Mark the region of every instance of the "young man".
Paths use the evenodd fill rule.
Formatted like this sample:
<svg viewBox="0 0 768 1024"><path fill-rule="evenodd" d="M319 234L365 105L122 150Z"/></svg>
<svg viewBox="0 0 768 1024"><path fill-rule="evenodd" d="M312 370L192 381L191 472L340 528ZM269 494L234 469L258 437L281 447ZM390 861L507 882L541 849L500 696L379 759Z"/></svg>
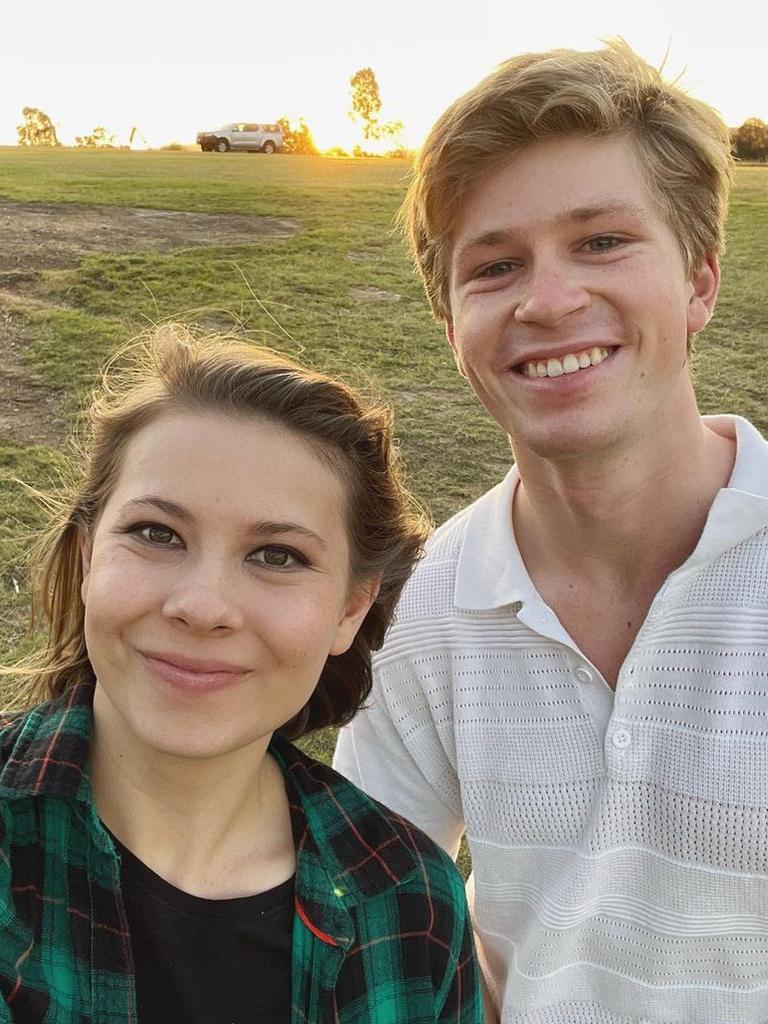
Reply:
<svg viewBox="0 0 768 1024"><path fill-rule="evenodd" d="M713 111L666 82L622 43L594 53L558 52L514 58L453 104L435 126L422 152L403 215L434 312L444 320L459 370L509 436L516 464L503 482L439 529L408 588L377 668L372 704L341 736L336 765L364 789L413 819L454 854L465 829L472 853L475 923L491 992L504 1024L718 1024L768 1021L768 445L747 421L734 416L699 416L688 361L692 338L707 325L715 304L731 170L728 131Z"/></svg>

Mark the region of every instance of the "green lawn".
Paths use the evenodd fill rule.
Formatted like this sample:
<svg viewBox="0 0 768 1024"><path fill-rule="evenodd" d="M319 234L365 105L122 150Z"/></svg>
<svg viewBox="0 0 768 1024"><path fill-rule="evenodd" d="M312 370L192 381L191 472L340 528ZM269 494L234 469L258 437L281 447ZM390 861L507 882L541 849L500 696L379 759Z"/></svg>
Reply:
<svg viewBox="0 0 768 1024"><path fill-rule="evenodd" d="M504 437L483 413L456 372L441 330L431 321L418 283L393 232L393 217L404 191L409 167L403 162L237 154L94 152L0 149L0 200L139 206L161 209L277 216L297 221L301 229L292 237L255 236L252 244L230 248L185 248L172 253L89 254L71 268L46 271L17 295L13 316L28 340L22 359L52 387L60 390L64 406L73 413L89 387L100 361L121 341L149 323L172 317L243 330L250 336L373 389L393 401L411 484L439 521L482 492L505 472L509 458ZM764 357L768 310L764 286L768 264L768 167L740 168L731 217L721 299L713 323L699 340L695 381L703 412L742 412L768 433ZM24 576L21 553L39 513L27 495L5 485L0 502L0 650L18 642L24 599ZM63 458L56 450L8 445L0 435L0 469L46 485L60 470Z"/></svg>

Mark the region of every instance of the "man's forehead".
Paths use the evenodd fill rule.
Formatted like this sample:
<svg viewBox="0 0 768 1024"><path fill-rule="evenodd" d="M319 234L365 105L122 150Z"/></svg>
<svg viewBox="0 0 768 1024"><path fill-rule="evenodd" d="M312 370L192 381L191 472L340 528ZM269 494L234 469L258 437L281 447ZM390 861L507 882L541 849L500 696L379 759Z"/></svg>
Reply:
<svg viewBox="0 0 768 1024"><path fill-rule="evenodd" d="M566 223L583 223L613 214L648 220L664 212L643 168L643 162L632 140L623 135L611 135L600 138L564 135L538 140L487 165L466 183L459 201L453 201L450 246L494 242L489 236L496 231Z"/></svg>

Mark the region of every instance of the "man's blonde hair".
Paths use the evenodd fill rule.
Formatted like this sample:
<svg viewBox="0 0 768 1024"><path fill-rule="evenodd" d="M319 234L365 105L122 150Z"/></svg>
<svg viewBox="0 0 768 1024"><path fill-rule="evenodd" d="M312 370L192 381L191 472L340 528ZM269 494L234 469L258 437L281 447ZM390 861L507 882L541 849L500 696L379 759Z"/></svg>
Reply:
<svg viewBox="0 0 768 1024"><path fill-rule="evenodd" d="M690 274L708 254L724 251L724 228L732 177L729 131L713 108L693 98L644 61L620 39L597 51L581 52L564 49L518 56L504 63L447 109L432 129L417 160L414 176L399 217L436 319L450 320L449 276L451 234L463 200L478 178L495 164L535 141L559 135L604 136L625 134L633 142L650 188L680 244Z"/></svg>

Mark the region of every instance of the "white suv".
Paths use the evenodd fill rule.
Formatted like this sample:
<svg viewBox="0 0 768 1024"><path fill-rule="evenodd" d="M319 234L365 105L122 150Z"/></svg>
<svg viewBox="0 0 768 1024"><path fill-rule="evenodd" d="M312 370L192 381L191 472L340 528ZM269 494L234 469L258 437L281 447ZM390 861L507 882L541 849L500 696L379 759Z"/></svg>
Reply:
<svg viewBox="0 0 768 1024"><path fill-rule="evenodd" d="M233 123L211 131L202 131L197 134L196 141L203 151L214 151L223 152L239 150L272 154L281 150L283 142L283 132L278 124Z"/></svg>

